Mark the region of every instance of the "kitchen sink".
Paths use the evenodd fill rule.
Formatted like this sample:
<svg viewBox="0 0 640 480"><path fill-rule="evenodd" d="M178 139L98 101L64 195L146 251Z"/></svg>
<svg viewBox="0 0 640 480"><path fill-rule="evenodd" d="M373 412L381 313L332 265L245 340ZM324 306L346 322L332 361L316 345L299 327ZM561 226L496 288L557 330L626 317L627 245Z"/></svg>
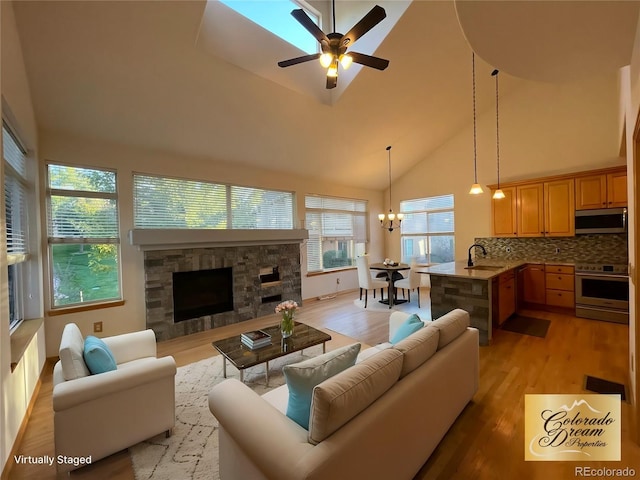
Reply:
<svg viewBox="0 0 640 480"><path fill-rule="evenodd" d="M465 269L480 270L484 270L495 271L500 270L505 268L505 266L493 265L477 265L469 267L465 267Z"/></svg>

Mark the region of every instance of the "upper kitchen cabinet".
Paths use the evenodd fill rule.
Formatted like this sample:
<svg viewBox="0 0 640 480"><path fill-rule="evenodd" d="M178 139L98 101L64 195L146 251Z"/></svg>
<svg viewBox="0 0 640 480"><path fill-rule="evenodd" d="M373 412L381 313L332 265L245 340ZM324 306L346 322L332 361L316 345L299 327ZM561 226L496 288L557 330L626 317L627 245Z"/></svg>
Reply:
<svg viewBox="0 0 640 480"><path fill-rule="evenodd" d="M626 170L620 170L615 172L576 177L576 209L578 210L623 207L627 206L627 179Z"/></svg>
<svg viewBox="0 0 640 480"><path fill-rule="evenodd" d="M574 218L575 209L574 204L574 179L565 179L553 181L523 185L517 187L517 237L565 236L571 236L575 235Z"/></svg>
<svg viewBox="0 0 640 480"><path fill-rule="evenodd" d="M544 185L541 183L531 184L517 186L517 236L522 237L536 237L543 236L545 231L544 222Z"/></svg>
<svg viewBox="0 0 640 480"><path fill-rule="evenodd" d="M493 199L493 193L495 190L491 190L492 198L492 235L498 237L517 237L517 216L516 211L517 205L517 201L516 187L509 187L507 188L501 188L506 198L498 199Z"/></svg>
<svg viewBox="0 0 640 480"><path fill-rule="evenodd" d="M575 236L575 209L574 180L571 179L553 181L544 183L544 198L545 236Z"/></svg>

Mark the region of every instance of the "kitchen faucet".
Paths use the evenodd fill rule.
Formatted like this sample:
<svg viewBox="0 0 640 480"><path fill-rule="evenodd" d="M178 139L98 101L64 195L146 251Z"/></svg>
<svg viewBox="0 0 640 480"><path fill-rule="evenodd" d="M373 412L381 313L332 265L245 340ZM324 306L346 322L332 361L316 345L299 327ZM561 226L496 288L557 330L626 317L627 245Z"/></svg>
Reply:
<svg viewBox="0 0 640 480"><path fill-rule="evenodd" d="M483 245L473 243L469 248L468 253L468 267L472 267L474 264L472 260L471 253L472 249L475 247L480 247L482 250L484 256L488 255Z"/></svg>

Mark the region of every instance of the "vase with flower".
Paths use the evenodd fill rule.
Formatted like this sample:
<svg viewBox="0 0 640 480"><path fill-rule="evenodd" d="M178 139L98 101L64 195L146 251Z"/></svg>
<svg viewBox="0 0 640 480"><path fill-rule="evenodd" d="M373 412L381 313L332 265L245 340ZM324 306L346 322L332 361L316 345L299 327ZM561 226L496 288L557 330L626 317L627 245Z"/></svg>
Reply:
<svg viewBox="0 0 640 480"><path fill-rule="evenodd" d="M298 305L295 301L289 300L283 302L276 306L275 311L277 313L282 313L281 328L282 338L286 338L292 335L294 330L294 324L295 326L294 318Z"/></svg>

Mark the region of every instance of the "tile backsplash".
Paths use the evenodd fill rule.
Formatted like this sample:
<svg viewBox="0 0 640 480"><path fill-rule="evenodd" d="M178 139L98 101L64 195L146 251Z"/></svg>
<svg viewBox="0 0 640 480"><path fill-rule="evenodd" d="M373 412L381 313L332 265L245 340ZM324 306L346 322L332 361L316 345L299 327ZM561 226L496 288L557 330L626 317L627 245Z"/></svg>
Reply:
<svg viewBox="0 0 640 480"><path fill-rule="evenodd" d="M628 239L626 234L600 234L580 235L573 237L510 238L496 238L492 237L476 238L475 242L485 247L488 259L523 260L527 259L551 262L555 261L566 262L628 264ZM476 255L481 254L477 250Z"/></svg>

